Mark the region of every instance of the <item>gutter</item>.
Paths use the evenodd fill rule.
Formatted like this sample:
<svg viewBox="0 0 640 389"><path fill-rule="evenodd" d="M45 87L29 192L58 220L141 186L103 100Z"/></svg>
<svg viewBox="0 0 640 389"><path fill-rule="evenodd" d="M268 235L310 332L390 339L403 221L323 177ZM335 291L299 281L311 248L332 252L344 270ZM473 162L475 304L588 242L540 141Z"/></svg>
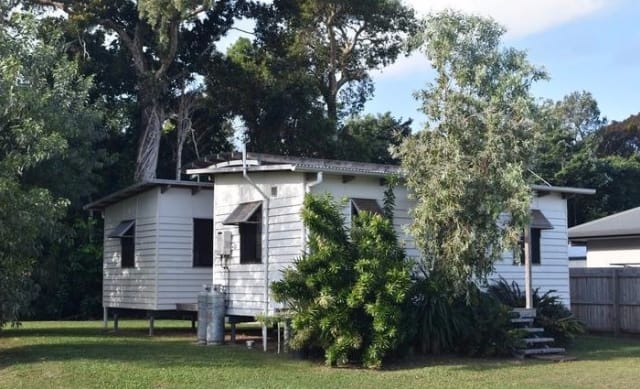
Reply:
<svg viewBox="0 0 640 389"><path fill-rule="evenodd" d="M268 213L270 202L269 196L261 190L257 184L248 176L246 160L246 143L243 147L242 162L242 171L243 177L264 199L263 215L262 219L263 227L263 233L265 237L262 247L264 262L264 290L263 294L264 302L264 311L265 321L262 326L263 351L267 352L267 330L266 319L269 313L269 226Z"/></svg>

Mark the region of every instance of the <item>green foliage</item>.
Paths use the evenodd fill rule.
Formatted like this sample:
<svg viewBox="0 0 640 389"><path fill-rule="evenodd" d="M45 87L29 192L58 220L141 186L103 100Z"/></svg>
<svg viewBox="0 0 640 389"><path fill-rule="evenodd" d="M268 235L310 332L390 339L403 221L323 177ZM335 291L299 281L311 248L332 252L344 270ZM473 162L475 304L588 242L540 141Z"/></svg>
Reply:
<svg viewBox="0 0 640 389"><path fill-rule="evenodd" d="M523 333L512 328L511 322L510 307L491 296L479 290L475 284L470 284L468 288L470 292L466 297L458 294L447 285L435 279L422 277L414 280L411 303L408 307L412 315L412 321L418 325L413 333L413 343L424 354L439 354L445 352L455 352L471 356L500 356L509 355L520 343Z"/></svg>
<svg viewBox="0 0 640 389"><path fill-rule="evenodd" d="M417 201L410 230L423 256L422 269L429 274L435 274L458 293L465 293L472 278L484 279L503 252L517 247L519 234L527 223L531 194L524 175L531 152L532 130L537 124L538 112L530 90L532 83L545 77L544 72L529 63L524 52L513 49L502 49L499 44L503 29L493 21L447 11L427 18L425 31L417 38L437 73L436 81L419 94L432 127L407 139L398 150L410 195ZM502 213L510 216L500 219Z"/></svg>
<svg viewBox="0 0 640 389"><path fill-rule="evenodd" d="M38 30L42 27L32 16L15 12L0 28L0 221L0 327L7 322L17 322L36 290L31 279L32 268L47 245L56 242L58 222L63 216L68 201L30 179L41 169L64 178L64 172L49 171L47 164L76 159L76 151L71 149L75 141L94 133L99 117L98 112L87 104L91 80L81 76L75 64L66 58L60 33L54 29ZM86 163L84 168L90 170L92 165Z"/></svg>
<svg viewBox="0 0 640 389"><path fill-rule="evenodd" d="M355 217L350 232L345 228L341 208L328 196L315 197L307 194L302 213L303 220L309 231L309 252L297 260L294 267L285 270L283 280L272 283L272 290L276 299L287 304L292 311L292 327L294 331L292 342L293 348L318 347L324 350L327 365L343 365L352 360L361 360L364 365L371 368L379 368L384 358L396 348L402 339L403 312L402 305L407 297L410 280L408 267L390 221L380 216L364 212Z"/></svg>
<svg viewBox="0 0 640 389"><path fill-rule="evenodd" d="M553 337L558 344L565 345L569 344L575 339L576 335L584 333L584 325L572 315L570 311L564 306L557 295L555 290L550 290L540 296L538 287L533 292L533 307L536 308L536 314L535 325L543 327L548 334ZM488 293L503 303L511 307L521 307L525 306L525 294L520 289L517 283L509 284L506 280L502 279L495 283L488 286Z"/></svg>
<svg viewBox="0 0 640 389"><path fill-rule="evenodd" d="M348 119L339 130L338 139L339 147L338 158L351 161L357 161L387 164L397 164L398 161L391 154L391 148L399 146L405 138L411 134L411 120L404 121L393 117L390 112L376 116L372 115L358 116Z"/></svg>

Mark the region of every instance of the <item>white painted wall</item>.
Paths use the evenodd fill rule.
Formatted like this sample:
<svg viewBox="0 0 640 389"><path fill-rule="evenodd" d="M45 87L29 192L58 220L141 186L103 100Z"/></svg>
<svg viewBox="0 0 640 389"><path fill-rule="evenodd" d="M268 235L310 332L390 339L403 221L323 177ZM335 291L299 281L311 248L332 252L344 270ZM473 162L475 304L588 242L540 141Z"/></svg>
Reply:
<svg viewBox="0 0 640 389"><path fill-rule="evenodd" d="M566 201L561 194L552 193L541 197L537 197L532 200L532 209L539 209L552 224L554 229L541 231L541 264L532 266L532 278L533 288L540 288L540 292L544 293L549 290L556 290L556 293L567 307L570 307L568 250L567 241L567 222ZM502 260L495 265L495 275L490 278L496 280L501 276L509 282L516 281L524 291L524 265L513 265L513 253L505 253Z"/></svg>
<svg viewBox="0 0 640 389"><path fill-rule="evenodd" d="M640 238L622 238L618 239L591 240L587 242L587 267L608 267L614 264L626 264L636 266L640 266Z"/></svg>
<svg viewBox="0 0 640 389"><path fill-rule="evenodd" d="M158 194L158 208L157 255L158 261L157 272L157 310L174 310L177 303L197 303L197 294L201 291L204 284L210 284L212 271L211 267L193 267L193 218L209 219L213 218L213 189L202 189L195 193L189 188L172 187L163 193Z"/></svg>
<svg viewBox="0 0 640 389"><path fill-rule="evenodd" d="M124 200L106 208L104 214L104 245L103 278L103 306L110 308L123 308L153 310L157 308L156 297L156 251L157 203L159 188L155 188ZM135 268L121 268L121 256L120 239L107 237L121 221L135 219Z"/></svg>
<svg viewBox="0 0 640 389"><path fill-rule="evenodd" d="M202 189L193 195L190 188L173 187L162 193L159 186L105 208L104 239L103 289L103 306L110 308L122 308L152 310L175 310L177 303L195 303L202 285L211 283L211 268L193 267L193 218L213 218L213 189ZM122 268L120 262L120 239L107 237L122 220L135 219L135 268Z"/></svg>
<svg viewBox="0 0 640 389"><path fill-rule="evenodd" d="M263 201L262 195L239 174L218 175L215 177L214 220L214 235L226 230L232 233L232 255L226 261L227 270L219 258L214 261L213 284L224 285L227 289L229 302L227 310L228 315L251 316L263 314L265 306L264 291L264 280L266 257L266 239L269 239L269 250L268 257L270 282L281 279L281 270L302 253L302 223L299 215L304 195L304 177L303 173L285 172L269 172L267 173L249 173L251 178L269 198L269 208L263 203L263 220L269 222L269 233L267 238L263 223L262 264L240 264L239 252L240 246L238 227L221 224L239 204L254 201ZM272 314L278 306L270 299L269 313ZM277 187L277 196L271 197L271 187Z"/></svg>
<svg viewBox="0 0 640 389"><path fill-rule="evenodd" d="M216 175L215 182L215 232L227 230L233 234L233 253L227 261L228 270L223 269L219 260L214 265L214 284L228 285L229 297L228 315L254 316L264 313L264 252L262 264L239 264L238 228L234 226L223 226L221 222L241 203L262 200L262 196L245 181L240 174ZM278 197L270 199L271 205L267 213L270 229L269 282L281 279L281 271L299 257L303 249L302 241L303 227L299 213L303 202L305 183L304 175L296 172L249 173L266 194L270 194L272 186L278 186ZM566 200L559 194L550 194L533 200L532 207L541 210L553 225L555 229L542 231L541 242L541 264L533 267L533 288L539 287L542 293L554 289L565 304L569 305L569 279L568 268ZM357 176L351 181L344 183L340 175L325 174L323 183L312 188L314 194L331 193L336 200L347 198L363 198L376 199L381 207L385 186L380 184L379 178L362 176ZM409 257L420 257L413 240L406 230L410 222L409 211L414 203L408 199L406 188L396 188L396 202L394 226ZM506 253L502 261L496 264L496 271L492 279L497 279L501 276L510 282L515 280L524 290L524 267L513 263L512 253ZM346 201L344 209L345 222L349 224L351 209L350 204ZM279 306L270 300L270 313Z"/></svg>

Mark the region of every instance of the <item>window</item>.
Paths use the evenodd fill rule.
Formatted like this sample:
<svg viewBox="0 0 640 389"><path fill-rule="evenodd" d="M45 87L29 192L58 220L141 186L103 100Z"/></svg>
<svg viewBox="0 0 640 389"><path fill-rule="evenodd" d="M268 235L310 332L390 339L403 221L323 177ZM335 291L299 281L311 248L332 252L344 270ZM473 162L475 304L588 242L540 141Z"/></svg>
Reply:
<svg viewBox="0 0 640 389"><path fill-rule="evenodd" d="M193 219L193 267L213 267L213 219L197 219Z"/></svg>
<svg viewBox="0 0 640 389"><path fill-rule="evenodd" d="M227 218L223 223L226 225L237 225L239 229L240 241L240 264L258 264L262 262L262 201L253 202L240 204Z"/></svg>
<svg viewBox="0 0 640 389"><path fill-rule="evenodd" d="M530 244L531 262L533 265L541 263L541 228L530 228ZM524 248L524 238L521 238L520 244L521 256L521 260L523 264L525 256Z"/></svg>
<svg viewBox="0 0 640 389"><path fill-rule="evenodd" d="M539 209L532 209L530 212L531 222L530 227L530 244L531 264L541 264L541 231L553 229L553 225ZM521 237L520 244L520 248L521 262L524 263L524 237Z"/></svg>
<svg viewBox="0 0 640 389"><path fill-rule="evenodd" d="M261 263L262 245L262 209L260 206L247 221L239 224L240 242L240 264Z"/></svg>
<svg viewBox="0 0 640 389"><path fill-rule="evenodd" d="M120 223L111 233L108 237L111 238L120 238L121 254L121 268L130 268L135 267L135 220L125 220Z"/></svg>
<svg viewBox="0 0 640 389"><path fill-rule="evenodd" d="M376 214L383 215L383 211L380 207L375 199L371 199L351 198L351 214L352 218L356 216L359 213L363 211L367 211L371 213Z"/></svg>

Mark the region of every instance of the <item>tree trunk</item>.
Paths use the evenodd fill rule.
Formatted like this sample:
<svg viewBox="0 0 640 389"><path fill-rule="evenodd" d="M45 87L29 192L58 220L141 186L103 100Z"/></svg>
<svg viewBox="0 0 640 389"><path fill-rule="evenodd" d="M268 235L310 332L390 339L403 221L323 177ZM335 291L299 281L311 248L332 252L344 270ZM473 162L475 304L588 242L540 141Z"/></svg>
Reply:
<svg viewBox="0 0 640 389"><path fill-rule="evenodd" d="M142 131L139 142L134 179L137 182L147 181L156 178L161 132L162 125L165 119L165 115L164 108L157 97L141 100L142 110L141 126Z"/></svg>

